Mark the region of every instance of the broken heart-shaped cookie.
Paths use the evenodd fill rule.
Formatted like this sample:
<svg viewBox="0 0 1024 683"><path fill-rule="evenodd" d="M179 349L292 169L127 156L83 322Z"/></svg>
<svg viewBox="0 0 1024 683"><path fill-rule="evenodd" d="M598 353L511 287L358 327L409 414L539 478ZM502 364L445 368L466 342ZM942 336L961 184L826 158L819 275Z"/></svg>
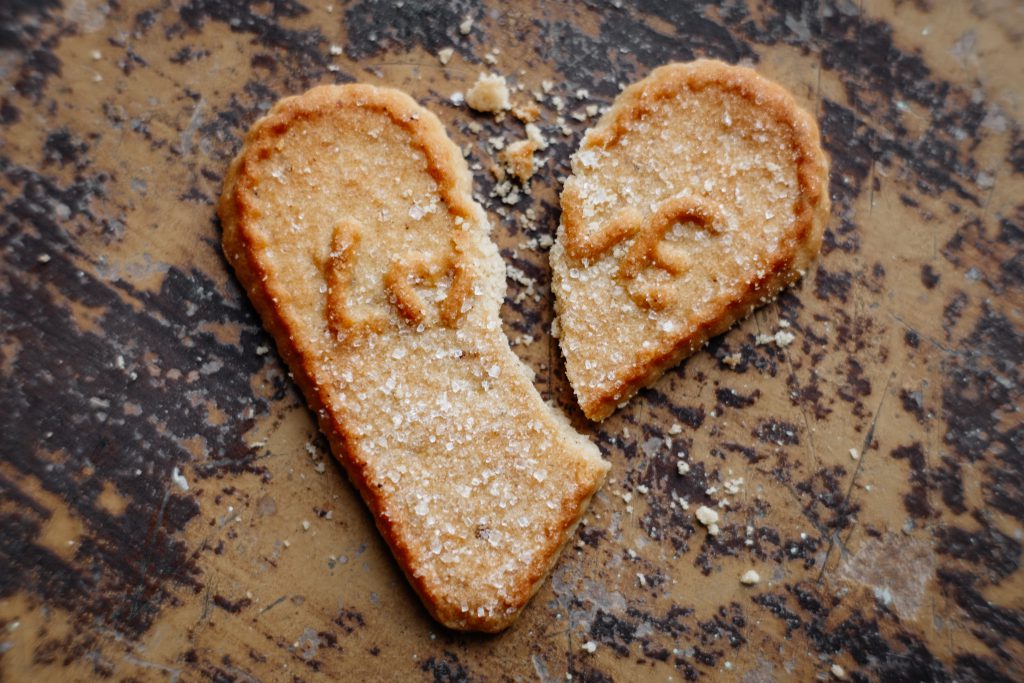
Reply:
<svg viewBox="0 0 1024 683"><path fill-rule="evenodd" d="M599 421L643 387L654 383L664 372L803 275L818 252L829 213L828 166L815 121L785 89L750 70L706 59L690 63L665 65L622 92L607 113L583 138L561 196L562 219L551 255L557 328L568 377L585 416Z"/></svg>
<svg viewBox="0 0 1024 683"><path fill-rule="evenodd" d="M452 628L495 632L509 625L540 585L609 469L596 447L573 430L564 417L541 400L528 370L511 351L498 314L505 290L505 270L482 208L473 201L468 165L435 116L398 91L364 85L320 86L298 97L284 99L253 125L228 173L219 206L225 252L311 406L332 449L365 500L401 568L435 619Z"/></svg>

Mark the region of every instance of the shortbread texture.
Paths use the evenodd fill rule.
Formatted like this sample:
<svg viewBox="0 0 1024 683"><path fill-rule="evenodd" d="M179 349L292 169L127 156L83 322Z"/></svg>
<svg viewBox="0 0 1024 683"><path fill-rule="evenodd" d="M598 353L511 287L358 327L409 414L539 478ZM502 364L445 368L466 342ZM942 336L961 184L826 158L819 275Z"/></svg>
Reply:
<svg viewBox="0 0 1024 683"><path fill-rule="evenodd" d="M551 255L560 341L568 378L585 415L597 421L681 360L802 275L817 254L829 212L828 167L815 122L782 87L748 69L709 60L663 66L625 90L580 144L562 194L563 217Z"/></svg>
<svg viewBox="0 0 1024 683"><path fill-rule="evenodd" d="M495 631L508 627L539 586L608 470L597 449L542 400L503 333L499 313L505 286L503 261L490 238L486 213L471 199L471 178L465 162L435 116L398 91L362 85L322 86L280 102L252 127L228 174L219 207L226 254L315 413L333 451L364 498L400 566L434 618L454 629Z"/></svg>

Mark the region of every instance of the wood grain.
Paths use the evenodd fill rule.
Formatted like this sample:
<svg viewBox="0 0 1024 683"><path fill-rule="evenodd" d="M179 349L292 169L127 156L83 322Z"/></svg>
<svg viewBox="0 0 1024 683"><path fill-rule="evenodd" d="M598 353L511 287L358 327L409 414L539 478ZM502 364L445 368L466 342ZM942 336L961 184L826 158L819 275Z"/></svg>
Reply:
<svg viewBox="0 0 1024 683"><path fill-rule="evenodd" d="M1013 3L728 3L723 6L644 0L636 3L356 2L319 6L288 0L89 3L44 0L0 5L0 606L0 680L457 680L813 680L839 664L850 680L1020 680L1024 675L1022 368L1024 364L1024 143L1021 136L1024 17ZM278 98L320 84L352 80L400 87L436 112L467 153L510 273L503 323L541 390L597 441L614 468L572 547L514 628L495 638L447 633L430 620L396 568L354 490L343 477L221 254L213 201L246 127ZM711 344L599 426L585 421L574 404L551 328L547 243L559 220L557 192L589 118L585 107L609 104L621 88L663 63L697 56L749 64L788 87L816 115L831 159L833 213L817 269L796 288ZM524 106L540 94L538 124L551 142L537 174L515 204L491 172L499 156L490 138L523 139L523 125L451 104L483 71L506 74ZM709 537L693 511L722 502L719 537ZM788 346L766 341L784 322L796 338ZM753 567L762 581L747 587L738 578ZM455 54L445 67L435 55L448 46Z"/></svg>

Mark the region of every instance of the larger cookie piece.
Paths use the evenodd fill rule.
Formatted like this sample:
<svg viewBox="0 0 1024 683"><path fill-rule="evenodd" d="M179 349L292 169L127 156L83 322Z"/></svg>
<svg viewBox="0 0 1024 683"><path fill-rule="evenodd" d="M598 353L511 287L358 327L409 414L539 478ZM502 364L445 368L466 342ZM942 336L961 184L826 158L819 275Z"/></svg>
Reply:
<svg viewBox="0 0 1024 683"><path fill-rule="evenodd" d="M568 378L584 413L592 420L602 420L643 387L652 384L668 369L801 276L818 253L829 212L828 167L815 122L782 87L747 69L708 60L663 66L624 91L581 143L562 193L562 220L551 255L558 330Z"/></svg>
<svg viewBox="0 0 1024 683"><path fill-rule="evenodd" d="M434 618L454 629L498 631L511 623L541 583L608 470L596 447L571 429L564 417L544 403L532 384L530 374L510 349L498 315L505 288L505 267L489 235L487 216L471 198L471 177L461 153L447 137L438 119L401 92L362 85L324 86L281 101L252 127L228 174L219 206L226 254L315 413L333 451L364 498L394 556Z"/></svg>

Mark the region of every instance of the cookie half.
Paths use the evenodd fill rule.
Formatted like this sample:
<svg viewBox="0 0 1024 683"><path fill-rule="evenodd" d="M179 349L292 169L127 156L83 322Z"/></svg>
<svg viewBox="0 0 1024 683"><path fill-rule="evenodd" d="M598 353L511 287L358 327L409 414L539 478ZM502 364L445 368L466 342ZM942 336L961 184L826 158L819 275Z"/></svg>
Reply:
<svg viewBox="0 0 1024 683"><path fill-rule="evenodd" d="M814 119L780 86L748 69L706 59L690 63L665 65L622 92L596 126L587 132L572 161L572 172L561 193L562 219L551 255L558 332L567 375L585 415L599 421L670 368L803 275L818 252L829 213L828 164Z"/></svg>
<svg viewBox="0 0 1024 683"><path fill-rule="evenodd" d="M471 177L463 158L434 115L400 92L363 85L323 86L281 102L253 125L229 171L220 203L224 250L319 421L333 451L364 498L395 557L432 616L452 629L498 631L511 623L541 583L608 470L597 449L542 400L503 333L499 313L505 286L504 263L489 236L488 218L471 197Z"/></svg>

